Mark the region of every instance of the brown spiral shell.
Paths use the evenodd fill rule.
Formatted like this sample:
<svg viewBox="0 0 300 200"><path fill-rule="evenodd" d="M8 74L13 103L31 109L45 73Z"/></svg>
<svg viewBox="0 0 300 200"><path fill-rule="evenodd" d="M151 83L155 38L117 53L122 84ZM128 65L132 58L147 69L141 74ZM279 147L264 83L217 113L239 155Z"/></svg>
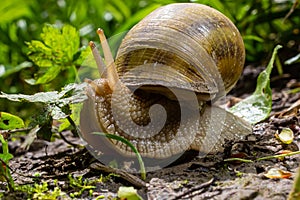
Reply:
<svg viewBox="0 0 300 200"><path fill-rule="evenodd" d="M118 73L123 83L128 86L151 88L161 85L170 88L176 88L185 89L189 88L189 84L202 100L210 100L223 95L232 89L240 76L243 68L245 57L245 53L243 41L238 30L228 18L218 11L214 9L204 5L192 3L178 3L164 6L154 11L146 17L130 30L123 40L118 52L116 61ZM144 72L137 75L130 71L137 66L146 64L163 64L153 70L149 68L149 73ZM175 69L170 72L169 67Z"/></svg>
<svg viewBox="0 0 300 200"><path fill-rule="evenodd" d="M251 124L218 107L207 105L205 101L214 101L231 90L240 76L244 65L245 55L243 40L234 24L225 16L217 10L204 5L192 3L177 3L161 7L151 13L129 31L120 45L115 62L120 81L119 88L110 88L108 77L103 77L94 81L100 92L90 87L87 91L90 102L86 104L81 120L83 137L93 148L99 147L102 152L104 146L111 150L111 144L119 152L127 156L135 156L132 150L125 144L116 140L99 141L98 137L90 133L99 130L125 138L135 146L142 156L150 158L163 159L177 155L189 149L207 152L215 150L223 144L225 139L236 139L251 133ZM190 107L191 102L174 101L171 89L180 90L187 96L192 93L197 95L196 106ZM150 112L156 103L164 107L166 118L164 124L160 123L164 112L160 109ZM132 92L131 88L140 88L148 91L138 90ZM156 129L162 124L162 128Z"/></svg>

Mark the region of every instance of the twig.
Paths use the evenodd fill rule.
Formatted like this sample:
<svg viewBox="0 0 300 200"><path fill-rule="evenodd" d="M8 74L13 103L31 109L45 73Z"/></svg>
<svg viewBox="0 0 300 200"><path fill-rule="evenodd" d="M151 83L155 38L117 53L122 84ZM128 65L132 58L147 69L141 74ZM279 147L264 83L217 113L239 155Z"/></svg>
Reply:
<svg viewBox="0 0 300 200"><path fill-rule="evenodd" d="M178 195L170 199L173 200L182 199L184 197L196 191L199 193L202 193L203 189L209 186L213 183L214 179L213 177L212 179L211 179L208 181L199 185L195 185L197 186L191 188L186 191L185 191Z"/></svg>
<svg viewBox="0 0 300 200"><path fill-rule="evenodd" d="M232 158L224 159L225 162L236 161L244 162L247 163L251 163L255 161L258 161L271 159L278 158L282 158L286 156L291 156L300 154L300 151L297 151L293 152L284 154L276 155L267 156L259 158L258 158L255 160L254 161L252 160L237 158Z"/></svg>
<svg viewBox="0 0 300 200"><path fill-rule="evenodd" d="M76 136L79 136L80 135L80 131L77 127L75 123L72 118L71 118L68 114L67 119L71 125L74 129Z"/></svg>
<svg viewBox="0 0 300 200"><path fill-rule="evenodd" d="M295 10L299 3L299 0L295 0L293 4L293 5L290 10L286 15L283 20L284 23Z"/></svg>
<svg viewBox="0 0 300 200"><path fill-rule="evenodd" d="M120 169L113 168L108 166L106 166L100 163L92 163L90 166L90 168L97 170L99 170L108 173L113 173L118 175L123 179L129 182L133 185L139 188L146 187L146 182L145 182L141 179Z"/></svg>
<svg viewBox="0 0 300 200"><path fill-rule="evenodd" d="M32 129L32 127L28 127L26 128L22 128L10 130L0 130L0 134L6 139L8 138L8 135L14 133L19 132L28 131Z"/></svg>
<svg viewBox="0 0 300 200"><path fill-rule="evenodd" d="M291 156L300 154L300 151L296 151L294 152L283 154L277 155L262 157L255 160L257 161L264 160L276 158L281 158L287 156Z"/></svg>
<svg viewBox="0 0 300 200"><path fill-rule="evenodd" d="M66 139L64 135L63 136L62 132L58 132L62 140L63 140L68 144L74 147L75 148L81 148L84 146L77 144L75 144ZM79 130L78 130L76 125L75 123L70 116L67 116L67 119L71 125L74 129L76 136L79 136Z"/></svg>
<svg viewBox="0 0 300 200"><path fill-rule="evenodd" d="M75 144L66 139L64 135L63 136L62 132L59 132L59 134L62 140L68 144L74 147L75 148L82 148L82 146L78 144Z"/></svg>
<svg viewBox="0 0 300 200"><path fill-rule="evenodd" d="M229 158L224 160L225 162L232 161L238 161L248 163L252 163L253 161L252 160L237 158Z"/></svg>

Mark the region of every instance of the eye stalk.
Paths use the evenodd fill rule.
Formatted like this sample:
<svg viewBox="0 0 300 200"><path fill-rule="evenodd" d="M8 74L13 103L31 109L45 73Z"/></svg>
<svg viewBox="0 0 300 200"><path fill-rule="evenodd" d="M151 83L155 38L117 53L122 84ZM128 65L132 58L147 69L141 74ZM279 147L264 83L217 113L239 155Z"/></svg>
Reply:
<svg viewBox="0 0 300 200"><path fill-rule="evenodd" d="M96 47L95 43L92 41L90 41L89 45L92 51L92 53L96 62L101 78L105 78L108 80L108 84L111 90L113 91L116 84L119 80L119 77L116 70L116 66L109 46L103 30L99 28L98 27L97 33L99 37L104 54L104 58L105 62L104 64L103 59L100 54ZM101 74L102 69L106 69L107 67L107 73Z"/></svg>

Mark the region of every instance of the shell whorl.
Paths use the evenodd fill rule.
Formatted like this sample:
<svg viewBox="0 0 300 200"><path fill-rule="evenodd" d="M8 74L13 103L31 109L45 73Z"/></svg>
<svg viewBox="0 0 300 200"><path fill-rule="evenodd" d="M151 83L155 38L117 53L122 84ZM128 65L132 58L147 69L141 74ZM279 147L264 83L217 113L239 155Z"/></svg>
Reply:
<svg viewBox="0 0 300 200"><path fill-rule="evenodd" d="M190 85L196 93L200 95L200 99L209 100L222 96L230 90L234 86L241 74L244 65L245 53L243 41L237 29L231 21L220 12L205 5L190 3L181 3L179 4L171 4L160 8L154 11L131 29L123 40L118 52L116 61L117 69L123 83L128 86L147 86L151 87L161 85L168 87L187 89ZM142 73L134 68L136 68L146 63L151 66L148 72ZM156 64L173 68L172 73L168 68L160 67L155 67Z"/></svg>

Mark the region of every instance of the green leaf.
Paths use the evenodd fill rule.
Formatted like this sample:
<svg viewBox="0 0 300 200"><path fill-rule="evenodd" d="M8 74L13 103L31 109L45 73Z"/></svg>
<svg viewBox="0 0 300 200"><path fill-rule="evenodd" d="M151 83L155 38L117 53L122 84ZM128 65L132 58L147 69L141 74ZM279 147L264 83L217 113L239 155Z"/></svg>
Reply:
<svg viewBox="0 0 300 200"><path fill-rule="evenodd" d="M52 51L50 47L46 46L43 42L35 40L30 41L32 42L26 42L26 43L28 46L29 50L28 55L31 60L37 65L40 67L51 67L53 64L54 66L55 61L53 60L54 56L52 56Z"/></svg>
<svg viewBox="0 0 300 200"><path fill-rule="evenodd" d="M120 12L124 15L126 19L130 18L131 14L131 13L130 9L126 3L127 2L116 0L112 0L111 3L115 5L119 11Z"/></svg>
<svg viewBox="0 0 300 200"><path fill-rule="evenodd" d="M284 62L284 64L289 65L299 62L300 62L300 53L295 56L291 58L290 58Z"/></svg>
<svg viewBox="0 0 300 200"><path fill-rule="evenodd" d="M6 163L14 157L12 154L8 153L4 154L0 154L0 159Z"/></svg>
<svg viewBox="0 0 300 200"><path fill-rule="evenodd" d="M13 158L13 155L9 153L8 142L4 139L2 135L0 135L0 141L2 145L2 152L4 153L0 154L2 161L4 161L7 165L8 163L8 161Z"/></svg>
<svg viewBox="0 0 300 200"><path fill-rule="evenodd" d="M71 119L76 123L74 124L79 124L80 122L80 116L79 118L82 108L82 104L70 104L71 116L70 114ZM75 128L69 123L71 122L67 119L65 118L60 120L61 124L60 125L58 131L61 132L70 128L70 127Z"/></svg>
<svg viewBox="0 0 300 200"><path fill-rule="evenodd" d="M85 92L86 83L82 83L80 84L70 84L63 88L64 89L60 92L55 91L49 92L43 92L37 93L33 95L15 94L8 94L1 92L0 97L1 98L5 98L12 101L22 102L43 103L48 105L48 110L53 118L54 119L61 119L66 117L70 114L69 109L65 109L69 104L73 104L80 103L87 99L87 95L86 97Z"/></svg>
<svg viewBox="0 0 300 200"><path fill-rule="evenodd" d="M15 94L8 94L1 92L0 98L5 98L11 101L23 102L27 102L44 103L52 103L57 101L59 97L57 90L52 92L44 92L36 93L33 95Z"/></svg>
<svg viewBox="0 0 300 200"><path fill-rule="evenodd" d="M17 116L13 115L9 113L4 112L0 112L0 129L5 130L10 130L24 127L24 123L22 119Z"/></svg>
<svg viewBox="0 0 300 200"><path fill-rule="evenodd" d="M243 38L244 42L246 40L251 40L256 41L262 43L264 42L264 39L255 35L247 35L243 36Z"/></svg>
<svg viewBox="0 0 300 200"><path fill-rule="evenodd" d="M260 73L260 74L257 79L257 84L255 92L250 96L237 104L230 109L231 112L236 115L243 118L247 121L253 124L257 123L267 118L269 115L271 111L272 105L272 91L270 87L270 76L277 53L277 51L283 46L277 45L274 49L271 59L266 69Z"/></svg>
<svg viewBox="0 0 300 200"><path fill-rule="evenodd" d="M0 11L1 15L0 20L0 24L4 23L8 23L16 19L20 19L22 17L29 16L31 15L30 6L32 3L31 1L24 1L20 2L19 0L11 0L7 1L2 1L0 5Z"/></svg>
<svg viewBox="0 0 300 200"><path fill-rule="evenodd" d="M5 98L11 100L11 101L24 102L44 103L49 104L53 103L54 104L58 104L62 106L67 104L84 102L83 101L88 97L86 97L84 88L86 87L86 83L77 84L73 83L74 84L70 84L63 88L64 89L60 92L54 91L49 92L45 92L35 93L34 95L14 94L8 94L1 92L0 97L1 98Z"/></svg>
<svg viewBox="0 0 300 200"><path fill-rule="evenodd" d="M48 141L50 141L52 136L52 121L51 116L47 124L47 121L39 127L36 133L37 138L42 139Z"/></svg>
<svg viewBox="0 0 300 200"><path fill-rule="evenodd" d="M73 27L69 25L64 25L61 29L53 25L45 25L41 34L41 41L33 40L27 43L29 51L28 52L28 56L38 67L43 68L45 67L49 69L39 71L43 75L39 75L37 81L27 80L28 83L35 84L43 84L48 83L55 79L60 73L62 71L68 68L74 67L74 65L78 63L77 59L84 60L80 56L83 50L79 48L80 44L80 39L79 32ZM86 54L82 54L83 56Z"/></svg>
<svg viewBox="0 0 300 200"><path fill-rule="evenodd" d="M50 68L40 77L36 80L35 84L45 84L51 81L56 78L59 73L61 72L61 68L59 67L52 67Z"/></svg>
<svg viewBox="0 0 300 200"><path fill-rule="evenodd" d="M90 48L89 48L85 46L84 46L80 48L76 54L74 54L73 58L74 64L80 66L78 65L82 65L85 59L87 59L88 56L92 53Z"/></svg>
<svg viewBox="0 0 300 200"><path fill-rule="evenodd" d="M124 24L117 29L116 29L115 33L119 33L124 31L128 31L131 27L142 19L151 12L161 6L161 4L158 4L154 3L141 10L137 12L129 18L128 18Z"/></svg>
<svg viewBox="0 0 300 200"><path fill-rule="evenodd" d="M4 139L3 135L0 134L0 141L2 145L2 152L4 153L0 153L0 160L1 158L0 167L0 181L4 180L8 182L8 185L10 189L13 189L14 187L14 182L12 178L10 173L10 169L7 166L9 162L9 160L13 158L13 155L9 153L8 142ZM4 176L4 177L2 176L3 174ZM4 178L5 177L7 178Z"/></svg>
<svg viewBox="0 0 300 200"><path fill-rule="evenodd" d="M0 65L0 78L5 78L10 75L17 72L21 71L22 69L32 67L32 63L26 61L16 66L6 66Z"/></svg>
<svg viewBox="0 0 300 200"><path fill-rule="evenodd" d="M122 199L133 200L142 200L142 199L137 192L137 190L132 187L128 187L123 186L119 187L118 194L117 192L118 198Z"/></svg>

